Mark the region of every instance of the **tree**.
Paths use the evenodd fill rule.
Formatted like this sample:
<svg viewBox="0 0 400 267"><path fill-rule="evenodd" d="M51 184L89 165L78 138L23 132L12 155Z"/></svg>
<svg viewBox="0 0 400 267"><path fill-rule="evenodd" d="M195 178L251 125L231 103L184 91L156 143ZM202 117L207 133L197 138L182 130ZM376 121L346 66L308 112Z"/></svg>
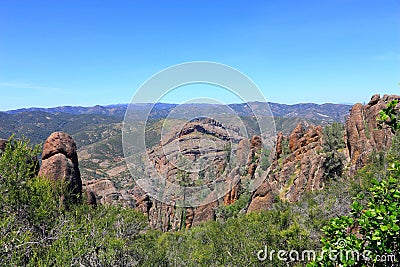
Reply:
<svg viewBox="0 0 400 267"><path fill-rule="evenodd" d="M345 148L345 144L343 139L344 133L344 127L342 123L335 122L330 125L325 127L323 130L323 144L324 160L323 164L325 172L323 177L328 180L330 179L337 178L341 176L343 171L343 166L344 156L338 150Z"/></svg>

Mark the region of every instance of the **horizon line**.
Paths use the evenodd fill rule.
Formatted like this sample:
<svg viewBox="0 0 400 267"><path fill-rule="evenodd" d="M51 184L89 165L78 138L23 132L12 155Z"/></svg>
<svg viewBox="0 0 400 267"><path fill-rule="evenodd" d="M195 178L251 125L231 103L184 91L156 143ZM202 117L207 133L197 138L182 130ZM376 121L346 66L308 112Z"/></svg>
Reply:
<svg viewBox="0 0 400 267"><path fill-rule="evenodd" d="M201 103L203 102L195 103L197 102L191 103L185 103L179 104L181 103L159 102L153 103L149 102L133 103L125 103L107 104L85 105L68 105L50 106L44 107L36 106L16 108L14 109L0 110L0 112L7 112L23 110L32 109L50 109L67 107L78 108L78 107L83 108L104 107L121 106L133 104L134 105L150 105L148 104L154 105L158 104L175 105L194 105L192 104L199 105L238 105L250 103L260 103L277 104L290 106L306 104L324 105L328 104L339 105L346 105L351 106L357 103L345 102L341 102L337 103L331 102L318 103L312 102L301 102L292 104L282 103L270 101L265 102L261 101L249 101L247 102L237 102L224 104L216 103Z"/></svg>

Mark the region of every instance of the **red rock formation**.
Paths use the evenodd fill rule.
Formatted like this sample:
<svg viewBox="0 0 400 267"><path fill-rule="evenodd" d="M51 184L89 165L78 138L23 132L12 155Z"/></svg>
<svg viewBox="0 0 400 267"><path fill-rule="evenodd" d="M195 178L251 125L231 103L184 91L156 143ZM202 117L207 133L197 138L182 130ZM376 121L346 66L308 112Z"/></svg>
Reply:
<svg viewBox="0 0 400 267"><path fill-rule="evenodd" d="M289 150L293 152L297 150L301 145L299 142L300 138L302 138L304 135L305 130L302 124L298 124L294 130L292 132L289 137Z"/></svg>
<svg viewBox="0 0 400 267"><path fill-rule="evenodd" d="M266 210L270 209L273 203L276 196L276 192L275 191L268 182L265 182L261 184L261 185L256 191L253 195L252 199L250 203L247 211L250 212L261 210Z"/></svg>
<svg viewBox="0 0 400 267"><path fill-rule="evenodd" d="M157 171L167 177L173 182L177 172L176 162L171 163L172 155L176 155L178 151L191 160L197 159L202 156L216 156L211 165L216 166L216 176L225 175L231 183L229 192L219 200L210 200L209 204L194 208L184 208L176 207L173 202L169 205L153 199L136 187L129 191L129 195L133 198L135 209L144 213L148 216L150 225L163 231L176 230L195 226L207 220L215 220L215 211L219 206L233 204L240 196L241 185L242 179L252 179L258 176L263 177L264 181L255 191L247 209L248 212L270 209L276 199L292 202L297 201L304 192L323 189L324 183L324 165L326 158L322 150L323 140L322 127L298 125L289 136L284 136L281 132L277 135L275 157L269 172L261 171L258 160L262 141L259 136L253 136L251 140L241 139L229 136L223 126L212 120L204 120L187 123L180 131L167 136L160 142L160 147L153 149L148 154ZM392 135L389 129L377 130L376 118L379 112L391 99L400 99L399 96L384 96L374 95L366 106L359 104L354 105L345 125L346 133L344 137L347 147L340 152L350 164L349 170L351 173L365 165L369 154L374 150L384 149L390 145ZM109 180L85 181L85 189L95 192L98 203L115 203L128 200L124 194L120 194ZM224 172L226 166L224 160L226 144L232 141L235 145L234 150L238 164L244 164L248 177L243 177L238 166L228 172ZM63 152L74 148L66 143L61 148L48 145L49 160L57 154L67 155ZM217 146L214 148L200 149L201 134L210 135ZM289 141L289 155L283 155L282 141ZM195 181L197 177L189 177ZM61 166L68 166L68 162Z"/></svg>
<svg viewBox="0 0 400 267"><path fill-rule="evenodd" d="M105 205L114 204L121 204L127 207L132 206L131 201L131 197L124 191L118 191L110 180L106 179L101 179L97 180L88 180L83 182L84 191L88 192L92 192L95 197L95 202L101 204Z"/></svg>
<svg viewBox="0 0 400 267"><path fill-rule="evenodd" d="M393 135L389 129L380 129L379 131L376 119L379 113L379 111L386 107L387 103L395 99L400 99L400 96L392 95L384 95L381 99L380 95L374 95L369 103L364 106L359 103L354 105L346 122L347 147L349 154L352 167L350 171L353 173L367 163L368 155L374 150L381 150L390 146L392 137Z"/></svg>
<svg viewBox="0 0 400 267"><path fill-rule="evenodd" d="M304 191L308 191L321 189L323 185L323 177L324 171L323 167L324 159L323 155L318 152L322 149L322 126L311 126L306 130L303 125L297 125L289 137L289 148L292 153L281 159L282 151L282 141L286 139L282 134L278 134L276 153L276 158L271 167L271 173L264 173L265 179L261 185L254 193L248 208L248 212L259 210L268 210L271 206L276 197L282 200L293 202L298 200L301 195Z"/></svg>
<svg viewBox="0 0 400 267"><path fill-rule="evenodd" d="M306 130L303 125L298 125L288 138L279 133L277 138L276 155L269 174L265 174L265 180L259 188L254 192L248 211L265 210L269 209L276 197L292 202L297 201L304 192L322 189L324 184L324 156L322 152L322 126L311 126ZM377 151L388 148L390 146L393 135L389 129L379 129L376 120L380 110L386 107L387 103L395 99L400 99L400 96L392 95L384 95L381 99L380 95L373 95L371 100L367 105L355 104L352 108L345 125L346 135L344 138L347 148L340 152L345 158L345 162L350 162L349 173L352 174L365 165L372 151ZM282 142L289 139L290 154L282 159Z"/></svg>
<svg viewBox="0 0 400 267"><path fill-rule="evenodd" d="M76 151L76 145L72 138L67 133L61 132L53 132L47 139L44 145L42 156L42 164L40 168L39 175L55 181L60 181L67 184L67 188L71 194L71 200L76 201L76 197L80 195L82 191L82 182L78 165L78 159Z"/></svg>
<svg viewBox="0 0 400 267"><path fill-rule="evenodd" d="M6 146L7 140L1 139L0 140L0 156L4 151Z"/></svg>
<svg viewBox="0 0 400 267"><path fill-rule="evenodd" d="M262 147L262 140L260 136L256 135L254 135L251 139L250 145L250 149L261 149Z"/></svg>
<svg viewBox="0 0 400 267"><path fill-rule="evenodd" d="M234 203L239 197L239 192L240 184L235 184L233 188L232 188L230 192L223 197L223 201L224 205L229 205Z"/></svg>
<svg viewBox="0 0 400 267"><path fill-rule="evenodd" d="M227 195L216 202L213 193L207 196L203 203L211 203L199 207L186 209L173 204L182 201L177 195L170 205L163 203L150 197L137 187L129 191L135 200L135 209L144 212L148 217L151 226L164 231L181 229L197 225L203 221L215 218L215 210L218 206L223 205L223 200L228 204L232 204L238 197L239 188L235 185L240 179L239 168L227 169L229 153L235 153L235 160L244 166L248 160L250 147L255 151L262 146L261 138L255 137L251 140L245 140L234 132L228 133L227 129L217 121L205 118L200 118L187 123L180 129L176 129L163 137L158 146L148 152L149 159L155 168L158 174L164 177L169 181L176 184L179 182L179 173L192 168L196 170L197 165L202 159L206 166L203 170L205 177L200 178L199 173L195 171L187 171L189 187L192 187L195 181L199 181L206 185L223 178L225 184L231 188ZM181 167L178 154L186 159Z"/></svg>
<svg viewBox="0 0 400 267"><path fill-rule="evenodd" d="M276 147L276 153L275 158L278 159L279 159L282 153L283 153L282 142L284 141L285 137L284 137L282 132L279 132L277 136Z"/></svg>

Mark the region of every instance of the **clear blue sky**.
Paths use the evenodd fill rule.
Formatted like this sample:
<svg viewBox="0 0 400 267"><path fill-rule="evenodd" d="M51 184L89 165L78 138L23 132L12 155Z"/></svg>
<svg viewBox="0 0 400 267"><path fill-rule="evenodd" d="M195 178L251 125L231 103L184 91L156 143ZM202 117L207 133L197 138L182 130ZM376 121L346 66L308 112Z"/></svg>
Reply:
<svg viewBox="0 0 400 267"><path fill-rule="evenodd" d="M82 105L125 103L129 102L135 91L147 78L166 67L189 61L214 61L232 66L250 77L262 90L269 101L284 103L317 102L365 102L375 93L400 93L400 0L348 0L288 1L284 0L268 1L183 1L26 1L0 0L0 110L37 106ZM181 94L169 100L179 102L189 95Z"/></svg>

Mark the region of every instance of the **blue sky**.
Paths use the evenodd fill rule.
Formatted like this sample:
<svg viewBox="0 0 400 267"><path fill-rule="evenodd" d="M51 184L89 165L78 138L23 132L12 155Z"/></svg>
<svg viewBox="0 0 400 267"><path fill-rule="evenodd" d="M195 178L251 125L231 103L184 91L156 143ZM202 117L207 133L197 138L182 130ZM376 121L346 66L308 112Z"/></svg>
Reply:
<svg viewBox="0 0 400 267"><path fill-rule="evenodd" d="M84 105L126 103L130 101L135 91L145 80L166 67L189 61L213 61L229 65L243 72L257 84L269 101L284 103L367 102L373 93L400 93L400 1L385 0L245 1L93 1L23 1L1 0L0 5L0 110L5 110L26 107L47 107L63 105ZM164 99L169 102L181 102L197 95L187 91ZM211 88L201 89L194 88L191 92L212 92ZM223 96L226 101L236 102L228 96Z"/></svg>

